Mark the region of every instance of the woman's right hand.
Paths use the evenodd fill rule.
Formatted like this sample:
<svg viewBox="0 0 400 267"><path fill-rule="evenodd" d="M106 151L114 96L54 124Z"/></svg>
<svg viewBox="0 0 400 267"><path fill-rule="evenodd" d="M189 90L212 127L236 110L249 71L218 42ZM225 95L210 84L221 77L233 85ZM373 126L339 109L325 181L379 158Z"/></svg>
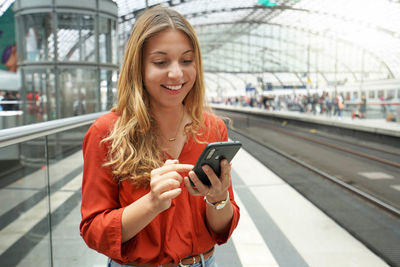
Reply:
<svg viewBox="0 0 400 267"><path fill-rule="evenodd" d="M171 204L172 199L176 198L180 194L182 190L180 186L184 178L178 172L187 172L193 169L193 165L187 164L179 164L179 160L167 160L162 167L152 170L151 173L150 190L149 194L154 210L159 213L169 208Z"/></svg>
<svg viewBox="0 0 400 267"><path fill-rule="evenodd" d="M193 167L193 165L185 164L179 164L178 160L167 160L162 167L155 169L151 171L150 192L141 198L133 202L124 209L122 215L122 229L121 244L132 238L151 222L159 213L167 209L171 206L171 201L178 196L181 192L180 186L183 179L181 175L177 172L189 172Z"/></svg>

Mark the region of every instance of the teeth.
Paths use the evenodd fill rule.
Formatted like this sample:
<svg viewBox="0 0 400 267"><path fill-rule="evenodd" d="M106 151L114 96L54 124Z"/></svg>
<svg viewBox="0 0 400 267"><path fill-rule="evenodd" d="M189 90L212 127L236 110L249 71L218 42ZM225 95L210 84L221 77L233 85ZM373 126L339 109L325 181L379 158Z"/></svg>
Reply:
<svg viewBox="0 0 400 267"><path fill-rule="evenodd" d="M182 85L172 86L166 86L165 84L165 87L171 90L177 90L181 89Z"/></svg>

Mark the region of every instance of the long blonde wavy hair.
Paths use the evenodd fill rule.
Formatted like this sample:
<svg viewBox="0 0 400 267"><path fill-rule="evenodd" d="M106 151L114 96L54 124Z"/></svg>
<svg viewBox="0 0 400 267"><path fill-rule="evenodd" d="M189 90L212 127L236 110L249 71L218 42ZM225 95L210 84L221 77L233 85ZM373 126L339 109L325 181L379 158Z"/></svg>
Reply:
<svg viewBox="0 0 400 267"><path fill-rule="evenodd" d="M185 111L191 116L193 122L185 127L185 133L194 137L204 127L203 120L205 93L203 70L199 43L193 28L183 16L174 10L158 6L147 10L139 17L134 26L126 46L123 62L118 82L118 103L113 109L119 116L109 136L102 140L109 144L108 162L104 166L110 166L113 174L118 180L131 179L138 185L145 185L149 183L151 170L160 167L165 159L165 153L157 146L157 124L150 114L149 96L143 85L143 47L148 39L167 29L174 29L179 30L186 34L193 46L197 73L194 85L184 100Z"/></svg>

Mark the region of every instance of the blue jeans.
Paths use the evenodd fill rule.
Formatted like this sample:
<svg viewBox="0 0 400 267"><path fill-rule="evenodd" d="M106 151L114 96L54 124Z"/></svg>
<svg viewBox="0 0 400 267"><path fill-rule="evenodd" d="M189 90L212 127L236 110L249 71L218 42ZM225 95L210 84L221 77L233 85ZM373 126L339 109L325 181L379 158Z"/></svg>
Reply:
<svg viewBox="0 0 400 267"><path fill-rule="evenodd" d="M211 255L209 258L204 260L202 255L201 254L202 261L194 264L189 265L189 267L218 267L217 263L216 262L215 255ZM130 265L121 265L109 258L108 261L107 267L134 267L136 266Z"/></svg>

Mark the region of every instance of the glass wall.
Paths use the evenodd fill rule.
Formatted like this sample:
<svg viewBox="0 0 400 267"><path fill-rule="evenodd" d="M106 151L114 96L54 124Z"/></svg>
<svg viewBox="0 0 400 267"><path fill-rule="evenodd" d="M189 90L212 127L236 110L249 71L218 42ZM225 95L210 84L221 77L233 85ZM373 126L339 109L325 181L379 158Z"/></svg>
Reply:
<svg viewBox="0 0 400 267"><path fill-rule="evenodd" d="M39 13L27 14L20 17L19 24L21 27L20 31L23 35L22 40L22 58L26 61L33 62L48 61L52 61L54 58L54 38L52 24L52 13L48 12L44 13Z"/></svg>
<svg viewBox="0 0 400 267"><path fill-rule="evenodd" d="M14 11L17 24L19 64L21 73L22 84L21 93L23 116L23 123L27 124L74 116L107 110L113 106L116 101L115 84L115 77L118 71L118 52L117 25L118 11L116 3L110 0L103 0L71 1L63 2L61 7L57 1L29 0L20 0L15 3Z"/></svg>
<svg viewBox="0 0 400 267"><path fill-rule="evenodd" d="M105 63L112 63L117 64L117 49L114 49L118 46L117 39L118 41L117 30L117 22L110 18L101 16L99 19L99 54L100 62Z"/></svg>
<svg viewBox="0 0 400 267"><path fill-rule="evenodd" d="M79 233L79 224L81 219L80 212L81 191L83 166L82 145L83 138L89 126L85 126L48 136L48 142L49 154L48 152L49 165L51 212L52 248L53 266L93 266L95 263L81 262L87 260L85 254L90 255L94 254L85 244ZM96 256L94 255L93 259L96 260ZM102 264L105 266L105 259Z"/></svg>
<svg viewBox="0 0 400 267"><path fill-rule="evenodd" d="M57 39L58 61L66 61L89 62L96 62L95 27L95 20L94 15L85 14L62 13L57 15L58 21Z"/></svg>
<svg viewBox="0 0 400 267"><path fill-rule="evenodd" d="M23 90L25 90L23 102L25 124L28 124L55 119L81 115L110 109L116 101L116 71L110 70L101 70L100 85L101 83L101 90L99 90L98 79L98 75L99 71L95 68L86 67L88 68L59 68L57 76L52 68L44 69L34 69L26 70L24 74L24 85ZM56 82L56 78L59 86L55 86ZM101 102L98 101L101 93Z"/></svg>
<svg viewBox="0 0 400 267"><path fill-rule="evenodd" d="M102 111L109 110L114 106L117 104L117 73L116 71L108 70L101 70L100 78L101 82L100 92L101 96L101 109Z"/></svg>
<svg viewBox="0 0 400 267"><path fill-rule="evenodd" d="M0 163L2 167L0 173L1 180L0 191L0 225L0 236L1 240L0 253L0 261L2 266L50 266L51 262L51 245L49 233L50 227L48 188L45 147L46 142L46 138L39 138L28 141L34 143L38 147L34 151L27 150L23 152L29 153L30 157L36 159L28 164L23 164L24 156L20 156L22 151L26 149L26 143L22 143L0 148Z"/></svg>
<svg viewBox="0 0 400 267"><path fill-rule="evenodd" d="M25 97L22 99L25 124L29 124L44 121L55 119L57 117L56 102L56 91L54 70L51 68L39 68L37 69L26 69L24 73L23 91L21 95Z"/></svg>
<svg viewBox="0 0 400 267"><path fill-rule="evenodd" d="M64 100L60 102L60 106L62 117L68 117L92 113L100 110L98 100L99 96L98 75L98 71L93 68L80 68L76 69L66 68L61 69L59 75L60 87L60 98Z"/></svg>
<svg viewBox="0 0 400 267"><path fill-rule="evenodd" d="M0 148L0 203L0 237L1 241L0 250L0 258L1 266L38 266L42 267L51 266L63 267L74 266L106 266L106 257L88 248L79 234L81 190L83 163L82 151L81 151L83 138L89 126L83 126L73 129L34 139L24 142Z"/></svg>

